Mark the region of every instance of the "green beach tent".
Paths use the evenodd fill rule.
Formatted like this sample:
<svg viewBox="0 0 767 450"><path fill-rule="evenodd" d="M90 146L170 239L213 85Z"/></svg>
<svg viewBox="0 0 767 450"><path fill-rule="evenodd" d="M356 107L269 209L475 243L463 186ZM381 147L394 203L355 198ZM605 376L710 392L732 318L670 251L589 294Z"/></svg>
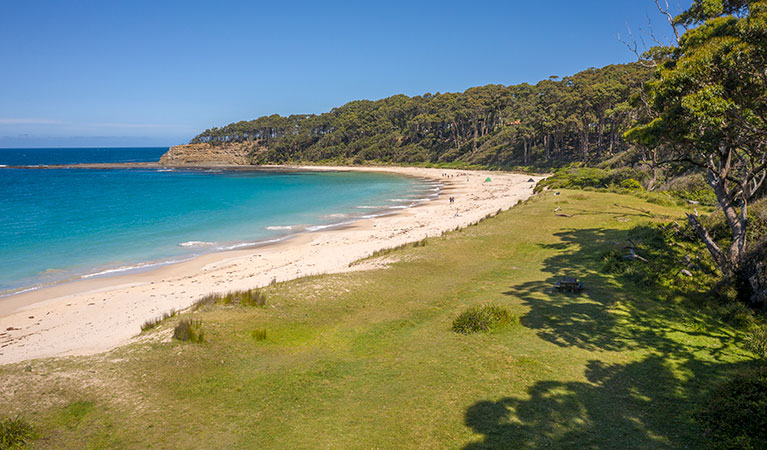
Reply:
<svg viewBox="0 0 767 450"><path fill-rule="evenodd" d="M489 177L487 177L485 181L486 182L491 182L491 178Z"/></svg>

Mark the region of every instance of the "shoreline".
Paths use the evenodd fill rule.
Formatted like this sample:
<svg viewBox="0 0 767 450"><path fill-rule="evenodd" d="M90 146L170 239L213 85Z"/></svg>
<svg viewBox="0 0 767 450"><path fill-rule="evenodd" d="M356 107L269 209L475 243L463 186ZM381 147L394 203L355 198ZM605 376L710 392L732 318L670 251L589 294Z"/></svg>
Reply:
<svg viewBox="0 0 767 450"><path fill-rule="evenodd" d="M320 231L298 233L279 242L253 247L209 253L188 260L143 271L76 280L5 297L0 312L0 364L8 364L38 358L101 353L133 341L140 332L141 323L173 309L181 311L206 294L261 287L273 281L285 281L310 275L369 269L378 265L362 263L350 269L349 264L382 249L439 235L443 232L466 226L498 211L508 209L532 194L532 187L543 177L499 172L425 168L354 166L258 166L266 170L349 171L384 172L432 179L445 185L438 199L388 214ZM448 193L456 199L454 204L449 203L446 197ZM203 167L183 167L190 170ZM140 163L144 167L154 163ZM486 184L486 176L493 180Z"/></svg>

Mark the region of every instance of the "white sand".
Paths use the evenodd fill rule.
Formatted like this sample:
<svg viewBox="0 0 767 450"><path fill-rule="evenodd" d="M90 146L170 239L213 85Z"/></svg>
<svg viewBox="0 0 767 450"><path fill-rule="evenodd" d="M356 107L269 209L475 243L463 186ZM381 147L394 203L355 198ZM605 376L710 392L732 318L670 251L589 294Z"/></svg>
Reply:
<svg viewBox="0 0 767 450"><path fill-rule="evenodd" d="M377 250L415 241L468 225L500 210L505 210L531 195L535 184L528 181L532 177L537 183L542 177L507 173L417 168L351 168L305 167L318 170L352 170L381 171L436 179L446 184L440 199L390 215L361 221L349 227L302 234L279 244L264 247L216 253L148 272L81 280L0 299L0 365L38 358L101 353L129 342L139 334L141 323L173 309L180 310L189 306L198 298L209 293L254 288L266 285L274 279L282 281L309 275L347 271L350 263L370 255ZM454 205L448 202L449 195L456 198ZM451 178L442 177L443 173L451 174Z"/></svg>

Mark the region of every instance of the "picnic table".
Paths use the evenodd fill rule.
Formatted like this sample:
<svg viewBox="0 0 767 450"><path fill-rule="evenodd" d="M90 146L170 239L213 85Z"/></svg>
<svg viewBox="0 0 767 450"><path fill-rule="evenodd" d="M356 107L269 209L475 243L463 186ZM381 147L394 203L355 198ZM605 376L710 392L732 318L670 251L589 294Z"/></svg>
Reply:
<svg viewBox="0 0 767 450"><path fill-rule="evenodd" d="M564 277L555 283L554 287L560 291L573 292L581 291L583 288L583 283L577 280L577 278L571 277Z"/></svg>

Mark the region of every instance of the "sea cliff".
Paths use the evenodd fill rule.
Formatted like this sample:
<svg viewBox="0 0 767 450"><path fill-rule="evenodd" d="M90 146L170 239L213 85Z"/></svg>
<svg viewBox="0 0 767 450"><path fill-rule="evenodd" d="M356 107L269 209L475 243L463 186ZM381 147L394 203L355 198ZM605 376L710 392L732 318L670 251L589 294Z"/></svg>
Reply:
<svg viewBox="0 0 767 450"><path fill-rule="evenodd" d="M160 158L159 163L164 165L181 166L192 166L231 165L247 165L251 164L251 156L256 147L245 143L233 143L216 145L204 144L190 144L173 146Z"/></svg>

